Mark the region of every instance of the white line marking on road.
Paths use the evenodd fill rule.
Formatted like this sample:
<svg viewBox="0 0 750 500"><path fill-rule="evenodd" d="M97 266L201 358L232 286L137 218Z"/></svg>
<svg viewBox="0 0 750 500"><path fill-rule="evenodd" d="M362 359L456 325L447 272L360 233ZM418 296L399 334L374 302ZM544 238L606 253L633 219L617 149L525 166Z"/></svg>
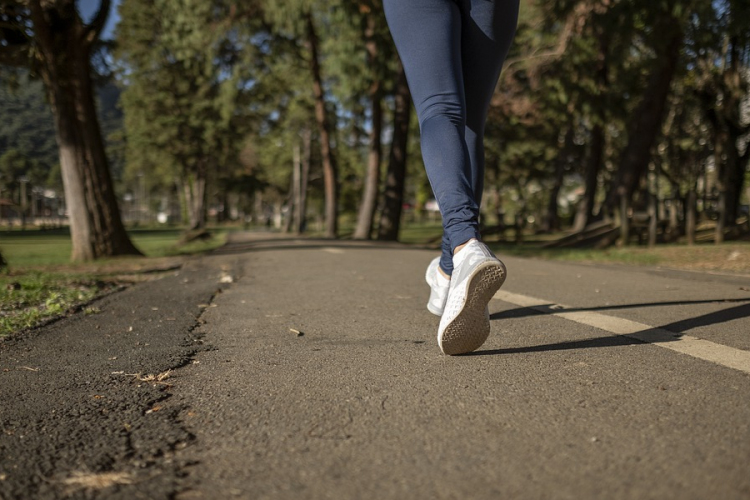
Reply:
<svg viewBox="0 0 750 500"><path fill-rule="evenodd" d="M539 311L593 327L619 335L635 339L697 358L750 374L750 351L743 350L715 343L692 336L676 333L660 328L629 320L588 311L565 311L573 308L532 297L500 290L495 294L494 298L505 302Z"/></svg>
<svg viewBox="0 0 750 500"><path fill-rule="evenodd" d="M336 248L332 248L326 247L327 248L322 248L323 251L326 252L334 254L341 254L345 253L345 251L341 249Z"/></svg>

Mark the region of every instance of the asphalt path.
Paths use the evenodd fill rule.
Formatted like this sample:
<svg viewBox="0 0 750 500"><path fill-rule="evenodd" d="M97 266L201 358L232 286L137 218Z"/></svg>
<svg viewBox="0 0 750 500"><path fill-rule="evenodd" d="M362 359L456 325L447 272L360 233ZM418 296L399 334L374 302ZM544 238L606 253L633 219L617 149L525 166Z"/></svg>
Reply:
<svg viewBox="0 0 750 500"><path fill-rule="evenodd" d="M428 293L423 274L435 251L387 244L283 239L249 234L235 235L230 245L165 277L102 299L98 314L76 316L0 344L0 497L5 498L481 498L613 498L746 499L750 497L750 288L749 278L620 266L599 266L505 258L509 279L490 305L492 332L486 344L473 355L446 357L435 344L438 319L424 308ZM160 382L146 376L168 373Z"/></svg>

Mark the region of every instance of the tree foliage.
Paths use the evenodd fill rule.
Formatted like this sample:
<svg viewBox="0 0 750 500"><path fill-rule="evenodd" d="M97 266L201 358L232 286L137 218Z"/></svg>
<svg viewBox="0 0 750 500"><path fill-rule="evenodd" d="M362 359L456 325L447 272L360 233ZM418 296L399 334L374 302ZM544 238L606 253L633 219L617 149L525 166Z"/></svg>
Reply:
<svg viewBox="0 0 750 500"><path fill-rule="evenodd" d="M121 86L124 127L108 150L110 159L119 158L117 144L125 151L124 186L145 175L154 194L179 192L195 227L202 225L209 206L217 213L253 214L254 220L287 220L289 229L304 230L306 219L324 224L328 237L338 234L337 221L356 222L354 237L396 238L402 205L423 207L431 196L417 147L418 131L409 116L408 94L379 0L340 1L122 0L116 39L117 78ZM659 219L664 241L686 235L693 240L700 220L714 220L716 241L741 232L746 215L750 128L750 6L743 0L556 0L522 2L518 31L492 102L486 132L487 178L483 209L483 223L551 231L571 227L582 232L593 224L626 225L646 212ZM49 133L37 134L49 122L26 120L22 109L0 126L0 148L14 149L48 169L41 152L49 149ZM31 60L33 54L18 32L4 29L6 60ZM22 22L23 2L3 2L2 19Z"/></svg>

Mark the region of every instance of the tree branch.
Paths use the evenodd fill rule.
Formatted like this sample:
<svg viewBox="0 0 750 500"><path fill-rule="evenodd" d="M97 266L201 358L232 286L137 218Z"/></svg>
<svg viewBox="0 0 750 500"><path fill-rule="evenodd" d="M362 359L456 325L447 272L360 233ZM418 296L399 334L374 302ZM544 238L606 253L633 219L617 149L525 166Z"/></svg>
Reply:
<svg viewBox="0 0 750 500"><path fill-rule="evenodd" d="M36 39L38 40L42 57L46 57L46 51L49 50L52 45L52 39L49 25L45 17L44 11L40 0L29 0L27 5L29 9L30 14Z"/></svg>
<svg viewBox="0 0 750 500"><path fill-rule="evenodd" d="M27 51L20 48L13 50L9 50L7 49L0 51L0 65L11 67L28 67L29 61L29 56Z"/></svg>
<svg viewBox="0 0 750 500"><path fill-rule="evenodd" d="M541 51L538 47L530 54L507 59L505 65L504 74L513 73L511 69L514 65L536 59L542 59L542 64L548 60L556 60L565 54L569 42L581 21L588 13L585 10L585 4L578 5L568 17L560 33L553 49L545 51Z"/></svg>
<svg viewBox="0 0 750 500"><path fill-rule="evenodd" d="M25 38L29 39L30 38L26 31L24 26L19 25L0 21L0 29L16 32L22 34Z"/></svg>
<svg viewBox="0 0 750 500"><path fill-rule="evenodd" d="M111 0L101 0L99 8L94 18L88 26L84 38L84 42L89 46L98 40L109 16L111 5Z"/></svg>

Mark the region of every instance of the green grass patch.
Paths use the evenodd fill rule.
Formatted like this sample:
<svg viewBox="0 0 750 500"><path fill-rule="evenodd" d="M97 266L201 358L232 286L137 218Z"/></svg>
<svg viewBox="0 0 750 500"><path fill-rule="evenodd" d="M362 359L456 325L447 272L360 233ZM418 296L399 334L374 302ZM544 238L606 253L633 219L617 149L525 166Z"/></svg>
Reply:
<svg viewBox="0 0 750 500"><path fill-rule="evenodd" d="M70 236L66 229L59 230L7 231L0 232L0 250L11 268L36 268L46 266L58 266L68 264L70 260L71 248ZM148 257L159 257L185 255L200 253L212 250L224 244L229 230L224 228L210 229L213 238L203 241L196 241L183 245L179 244L182 233L181 229L141 229L128 231L133 243Z"/></svg>
<svg viewBox="0 0 750 500"><path fill-rule="evenodd" d="M102 281L89 276L83 276L78 274L52 273L41 271L30 271L20 274L0 275L0 338L22 329L32 327L47 319L67 314L79 305L87 302L107 291L117 287L116 283Z"/></svg>
<svg viewBox="0 0 750 500"><path fill-rule="evenodd" d="M404 224L401 229L399 237L402 243L423 245L434 244L439 245L441 241L443 231L441 222L426 222L422 223L414 223Z"/></svg>
<svg viewBox="0 0 750 500"><path fill-rule="evenodd" d="M71 250L70 236L66 229L55 230L5 231L0 233L0 249L9 266L7 271L0 271L0 337L37 325L48 319L65 315L104 293L134 280L134 275L156 269L169 267L179 263L180 256L204 253L225 244L229 230L224 228L213 228L210 239L180 244L182 233L181 229L140 229L129 231L134 244L145 254L145 258L122 257L97 260L93 263L73 264L69 262ZM95 308L88 308L85 314L96 314Z"/></svg>
<svg viewBox="0 0 750 500"><path fill-rule="evenodd" d="M657 266L685 270L750 274L750 241L732 241L717 245L710 242L689 246L685 244L660 244L653 248L642 246L612 247L605 249L566 249L544 248L545 243L558 239L566 233L536 234L526 233L522 244L515 244L506 240L497 241L497 235L491 235L488 239L489 246L500 256L507 255L530 258L588 263L618 264L636 266ZM401 229L401 241L405 243L424 245L439 245L442 229L440 222L406 223ZM509 230L504 236L513 238L513 231Z"/></svg>
<svg viewBox="0 0 750 500"><path fill-rule="evenodd" d="M707 243L690 246L682 244L662 244L652 248L641 246L615 247L606 249L544 249L537 243L518 245L496 242L489 245L499 256L506 255L553 260L594 263L619 264L637 266L656 266L683 270L720 272L740 274L750 274L750 242L728 242L718 245Z"/></svg>
<svg viewBox="0 0 750 500"><path fill-rule="evenodd" d="M67 231L61 230L44 231L33 230L24 232L19 231L5 232L0 232L0 249L5 259L11 267L32 267L62 264L69 262L71 250L70 237Z"/></svg>
<svg viewBox="0 0 750 500"><path fill-rule="evenodd" d="M659 265L663 260L659 255L639 249L629 248L616 248L599 250L591 249L546 249L536 245L517 245L498 243L492 243L491 248L499 255L512 255L522 257L581 262L616 263L634 265Z"/></svg>

